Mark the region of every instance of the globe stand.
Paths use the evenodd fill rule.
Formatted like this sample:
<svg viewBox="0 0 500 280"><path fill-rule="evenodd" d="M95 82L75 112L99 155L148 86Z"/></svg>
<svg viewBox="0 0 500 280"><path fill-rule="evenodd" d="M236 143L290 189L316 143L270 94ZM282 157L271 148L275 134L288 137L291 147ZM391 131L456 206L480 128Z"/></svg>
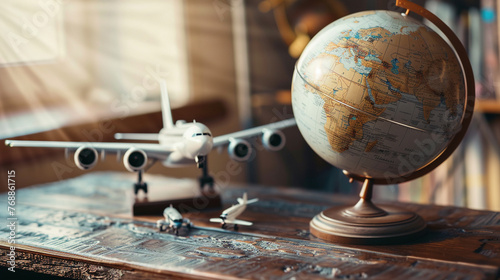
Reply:
<svg viewBox="0 0 500 280"><path fill-rule="evenodd" d="M321 239L333 242L352 244L383 244L404 242L422 234L426 228L426 224L422 218L415 213L394 207L390 206L386 206L378 207L371 201L373 189L373 180L366 177L360 195L360 199L357 204L351 207L335 207L327 209L314 217L310 223L310 230L311 234Z"/></svg>

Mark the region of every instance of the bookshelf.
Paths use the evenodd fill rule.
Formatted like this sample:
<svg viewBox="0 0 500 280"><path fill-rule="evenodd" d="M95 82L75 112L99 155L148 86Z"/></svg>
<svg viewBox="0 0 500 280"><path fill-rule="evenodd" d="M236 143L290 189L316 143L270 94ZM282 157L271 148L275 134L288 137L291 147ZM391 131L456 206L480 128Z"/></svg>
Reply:
<svg viewBox="0 0 500 280"><path fill-rule="evenodd" d="M431 10L450 26L460 38L468 52L475 75L476 87L476 94L474 123L469 127L470 133L451 157L434 172L426 176L398 186L382 186L377 190L379 199L408 201L428 204L451 205L500 211L500 147L500 87L496 87L500 78L500 74L496 75L500 64L498 46L498 22L495 15L500 13L498 1L489 0L410 0ZM279 45L287 45L280 41L279 32L273 42L266 37L253 38L249 41L256 43L250 49L256 50L253 55L270 56L250 61L274 61L280 57L285 62L267 64L265 68L257 64L253 64L252 85L260 85L253 88L252 105L256 115L262 116L262 112L270 111L291 105L290 91L282 89L289 87L290 81L275 73L282 73L285 66L293 68L294 61L286 57L280 56L271 51L263 51L262 41L269 42L269 49L273 50ZM297 172L289 176L295 176L291 181L306 185L309 189L313 185L319 189L328 189L323 179L315 185L307 177L329 176L329 183L336 192L349 192L352 186L343 182L341 175L322 175L330 173L325 166L323 173L319 173L320 168L316 167L303 179L298 177ZM348 14L370 9L397 9L387 4L395 1L375 1L369 0L355 1L339 0L346 8ZM261 167L271 161L259 159L258 174L266 174L268 169ZM253 23L262 23L262 13L255 11ZM280 54L288 54L285 50L281 50ZM271 117L259 117L265 121ZM323 2L322 0L306 2ZM317 161L318 166L324 163ZM259 125L264 121L257 121ZM270 26L274 27L272 20Z"/></svg>
<svg viewBox="0 0 500 280"><path fill-rule="evenodd" d="M475 110L476 112L494 114L500 114L500 101L498 100L476 100L475 106Z"/></svg>

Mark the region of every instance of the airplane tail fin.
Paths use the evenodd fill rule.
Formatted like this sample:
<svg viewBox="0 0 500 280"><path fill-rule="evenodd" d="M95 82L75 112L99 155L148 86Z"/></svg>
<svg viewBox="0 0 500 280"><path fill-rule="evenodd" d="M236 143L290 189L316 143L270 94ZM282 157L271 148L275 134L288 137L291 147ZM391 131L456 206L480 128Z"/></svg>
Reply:
<svg viewBox="0 0 500 280"><path fill-rule="evenodd" d="M242 198L237 198L238 203L241 204L249 204L254 203L258 201L258 198L256 198L249 200L247 198L247 193L244 193Z"/></svg>
<svg viewBox="0 0 500 280"><path fill-rule="evenodd" d="M247 202L247 193L245 192L242 197L243 198L237 198L238 203L241 204L246 204Z"/></svg>
<svg viewBox="0 0 500 280"><path fill-rule="evenodd" d="M173 117L172 116L170 102L167 88L167 84L165 80L163 79L162 79L158 82L160 83L161 95L161 100L163 123L164 128L165 128L169 129L174 127Z"/></svg>

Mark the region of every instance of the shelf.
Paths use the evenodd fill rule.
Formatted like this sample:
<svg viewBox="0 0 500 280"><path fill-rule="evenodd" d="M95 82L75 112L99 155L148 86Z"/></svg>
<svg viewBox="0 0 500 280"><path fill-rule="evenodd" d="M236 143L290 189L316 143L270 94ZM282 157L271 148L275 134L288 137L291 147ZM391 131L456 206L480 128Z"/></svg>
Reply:
<svg viewBox="0 0 500 280"><path fill-rule="evenodd" d="M475 107L476 108L474 108L476 112L487 113L500 114L500 101L496 100L476 100Z"/></svg>

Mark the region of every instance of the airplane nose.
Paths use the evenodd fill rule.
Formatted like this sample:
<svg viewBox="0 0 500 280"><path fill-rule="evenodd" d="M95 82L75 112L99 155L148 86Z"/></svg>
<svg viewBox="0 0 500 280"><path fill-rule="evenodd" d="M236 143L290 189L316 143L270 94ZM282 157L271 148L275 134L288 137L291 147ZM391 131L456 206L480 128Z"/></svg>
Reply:
<svg viewBox="0 0 500 280"><path fill-rule="evenodd" d="M212 149L213 145L213 142L212 137L208 136L200 136L195 139L191 140L189 146L189 153L192 158L196 157L197 156L204 156L208 154Z"/></svg>
<svg viewBox="0 0 500 280"><path fill-rule="evenodd" d="M203 136L200 142L199 141L198 151L199 155L204 155L208 154L211 150L213 146L213 142L211 137L207 136Z"/></svg>

